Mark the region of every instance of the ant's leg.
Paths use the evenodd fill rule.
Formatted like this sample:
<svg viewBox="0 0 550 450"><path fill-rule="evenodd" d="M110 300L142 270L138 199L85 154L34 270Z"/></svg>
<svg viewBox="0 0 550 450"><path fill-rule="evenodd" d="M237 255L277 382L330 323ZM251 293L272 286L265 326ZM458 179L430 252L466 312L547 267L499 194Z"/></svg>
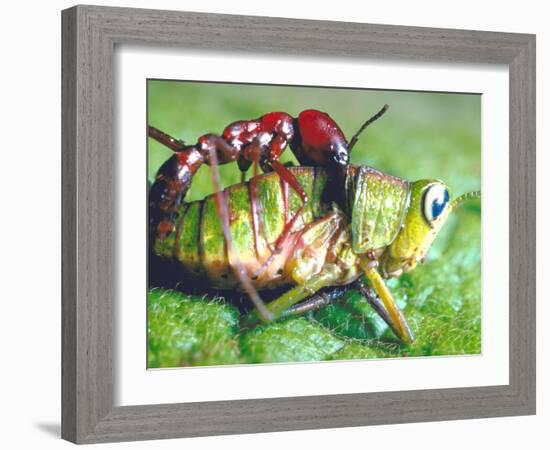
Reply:
<svg viewBox="0 0 550 450"><path fill-rule="evenodd" d="M245 167L245 162L248 167L252 164L253 170L252 176L249 181L250 199L252 218L252 224L255 235L259 238L261 236L267 236L265 229L265 223L263 209L261 204L258 200L260 196L258 185L259 164L263 150L262 145L259 139L254 139L251 143L246 146L242 155L242 159L239 160L239 167ZM261 244L256 241L256 253L262 253ZM269 242L265 238L265 245L271 254L273 251ZM254 274L252 277L253 280L257 279L259 274Z"/></svg>
<svg viewBox="0 0 550 450"><path fill-rule="evenodd" d="M218 148L216 144L220 141L216 139L212 139L209 146L203 144L203 148L208 152L208 162L211 167L212 178L215 189L215 196L217 212L220 219L230 261L232 270L256 308L259 318L265 322L273 320L273 313L269 311L248 277L246 270L242 264L236 251L234 250L229 221L229 213L226 192L222 190L218 168Z"/></svg>
<svg viewBox="0 0 550 450"><path fill-rule="evenodd" d="M278 161L272 161L271 164L274 170L279 176L283 182L288 183L299 196L302 201L302 205L286 223L280 235L275 243L275 254L281 251L281 247L293 228L294 224L305 208L308 202L308 198L306 193L294 175L283 165ZM289 202L287 202L287 207L288 209Z"/></svg>
<svg viewBox="0 0 550 450"><path fill-rule="evenodd" d="M258 168L259 166L258 161L254 161L253 166L253 174L249 182L250 190L250 201L253 220L254 233L258 238L267 236L266 232L263 208L260 201L258 201L260 195L258 188L258 176L259 172ZM273 249L267 239L265 237L265 245L269 251L270 255L267 260L271 263L273 253ZM265 269L257 271L252 277L252 279L257 279ZM261 252L261 250L257 247L256 251ZM259 246L258 242L257 246Z"/></svg>
<svg viewBox="0 0 550 450"><path fill-rule="evenodd" d="M240 182L243 183L246 181L246 174L253 162L245 158L243 154L241 152L238 159L237 164L241 173L241 178Z"/></svg>
<svg viewBox="0 0 550 450"><path fill-rule="evenodd" d="M246 176L247 170L241 170L241 176L240 180L241 184L246 182Z"/></svg>
<svg viewBox="0 0 550 450"><path fill-rule="evenodd" d="M270 147L271 147L268 159L268 163L271 167L279 176L282 180L289 184L289 185L300 197L303 203L306 204L308 200L307 194L294 175L289 170L287 167L278 161L283 151L287 145L287 140L285 136L281 134L277 134L271 143Z"/></svg>
<svg viewBox="0 0 550 450"><path fill-rule="evenodd" d="M276 254L280 252L283 244L290 233L295 223L307 204L308 200L307 194L295 176L288 168L278 161L280 156L287 144L287 140L285 136L281 134L277 134L271 143L271 147L269 157L267 163L279 176L282 181L290 186L298 195L302 201L302 205L286 223L281 233L275 243L273 252ZM286 203L288 209L289 202Z"/></svg>
<svg viewBox="0 0 550 450"><path fill-rule="evenodd" d="M254 273L253 278L256 279L264 272L274 259L276 255L280 253L285 242L291 232L296 221L306 207L308 200L307 194L296 178L289 169L278 161L280 155L287 144L286 138L280 134L273 139L269 156L267 160L262 164L265 173L270 168L277 173L282 182L288 184L299 196L302 201L302 204L290 219L285 222L283 229L281 233L276 240L269 256L259 269ZM290 202L286 200L285 204L287 209L285 216L286 218Z"/></svg>

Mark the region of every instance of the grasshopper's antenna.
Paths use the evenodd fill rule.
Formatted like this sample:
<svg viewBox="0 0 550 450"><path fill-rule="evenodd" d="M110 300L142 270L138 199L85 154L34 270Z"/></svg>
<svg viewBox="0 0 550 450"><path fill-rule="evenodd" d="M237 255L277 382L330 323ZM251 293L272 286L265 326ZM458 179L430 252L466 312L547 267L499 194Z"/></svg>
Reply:
<svg viewBox="0 0 550 450"><path fill-rule="evenodd" d="M451 205L451 211L458 207L459 206L464 202L469 200L480 199L481 197L481 191L472 191L461 195L452 201L450 207Z"/></svg>
<svg viewBox="0 0 550 450"><path fill-rule="evenodd" d="M348 152L351 152L352 149L357 142L360 134L371 124L377 120L388 110L389 106L388 104L385 104L380 111L366 121L359 129L352 138L348 146Z"/></svg>

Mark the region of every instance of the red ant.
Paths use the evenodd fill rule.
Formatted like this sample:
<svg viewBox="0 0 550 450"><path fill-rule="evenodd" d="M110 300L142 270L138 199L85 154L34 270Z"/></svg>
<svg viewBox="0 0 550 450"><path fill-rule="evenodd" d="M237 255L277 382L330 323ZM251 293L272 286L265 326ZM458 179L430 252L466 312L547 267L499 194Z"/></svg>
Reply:
<svg viewBox="0 0 550 450"><path fill-rule="evenodd" d="M173 230L175 215L188 190L193 176L203 163L213 166L236 161L243 177L252 164L254 164L254 176L251 181L251 189L255 189L254 179L257 174L258 164L264 172L275 171L301 198L303 205L288 222L275 244L274 253L279 252L279 246L285 239L308 200L307 195L295 177L278 159L288 145L302 166L321 166L337 179L342 177L349 162L350 153L364 129L387 111L389 105L385 105L382 109L364 123L348 143L342 131L333 119L326 113L313 109L302 111L296 119L284 112L270 112L254 120L242 120L231 123L223 131L221 135L207 134L200 136L196 144L188 145L151 126L148 127L148 135L175 152L160 168L149 197L150 209L150 231L153 238L163 239Z"/></svg>

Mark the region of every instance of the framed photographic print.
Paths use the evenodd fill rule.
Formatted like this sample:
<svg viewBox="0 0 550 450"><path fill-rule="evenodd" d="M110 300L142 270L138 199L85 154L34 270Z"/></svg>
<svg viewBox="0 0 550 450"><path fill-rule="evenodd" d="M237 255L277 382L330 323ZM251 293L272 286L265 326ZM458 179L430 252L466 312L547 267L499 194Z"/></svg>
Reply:
<svg viewBox="0 0 550 450"><path fill-rule="evenodd" d="M80 443L213 435L528 414L535 412L535 102L535 38L531 35L84 6L63 10L63 438ZM331 40L321 39L330 30Z"/></svg>
<svg viewBox="0 0 550 450"><path fill-rule="evenodd" d="M199 82L149 79L147 83L148 101L148 123L158 123L170 129L217 129L214 124L242 116L255 119L232 121L219 135L203 133L195 144L184 144L149 124L149 244L153 254L149 257L148 368L182 366L362 359L381 357L481 354L480 203L472 200L479 196L481 168L481 94L440 93ZM339 116L368 126L381 119L352 145L332 117ZM211 173L227 163L221 182L229 187L218 205ZM437 179L451 179L453 187L467 193L452 201L447 186ZM267 315L294 316L257 327L264 309ZM214 296L237 297L237 307L231 308L225 302L213 303ZM442 226L453 210L459 211L455 225ZM450 238L438 238L432 250L429 241L445 229ZM366 105L379 105L380 109L364 119ZM249 298L241 301L243 291L260 304L255 311ZM383 278L388 280L399 299L390 294ZM212 163L209 152L218 155L218 166ZM395 173L417 180L412 182L396 177ZM414 270L418 262L428 264L420 271ZM299 318L309 311L314 321ZM406 304L406 313L401 312L397 302ZM277 310L278 303L287 302L286 308ZM214 295L203 295L216 287ZM446 268L445 261L457 264ZM183 125L181 117L191 118ZM410 138L418 135L417 145Z"/></svg>

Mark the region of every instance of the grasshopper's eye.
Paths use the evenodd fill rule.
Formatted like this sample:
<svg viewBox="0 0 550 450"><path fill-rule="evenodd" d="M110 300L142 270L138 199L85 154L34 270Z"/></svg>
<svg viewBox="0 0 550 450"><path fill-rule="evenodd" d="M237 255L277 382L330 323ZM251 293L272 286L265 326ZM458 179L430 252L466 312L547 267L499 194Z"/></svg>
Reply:
<svg viewBox="0 0 550 450"><path fill-rule="evenodd" d="M449 202L449 193L443 184L434 184L429 186L424 195L423 208L424 215L427 221L430 223L437 219L442 214Z"/></svg>

